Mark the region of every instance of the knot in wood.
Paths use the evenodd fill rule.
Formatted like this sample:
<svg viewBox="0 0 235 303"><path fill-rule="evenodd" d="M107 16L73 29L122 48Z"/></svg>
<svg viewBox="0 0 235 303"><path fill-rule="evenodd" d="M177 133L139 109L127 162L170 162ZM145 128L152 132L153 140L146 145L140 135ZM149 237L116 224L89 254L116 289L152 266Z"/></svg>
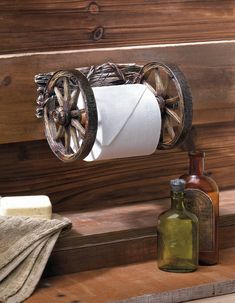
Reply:
<svg viewBox="0 0 235 303"><path fill-rule="evenodd" d="M91 14L95 14L99 13L99 7L97 3L95 2L91 2L88 7L89 11Z"/></svg>
<svg viewBox="0 0 235 303"><path fill-rule="evenodd" d="M5 76L2 81L1 80L0 86L9 86L10 85L12 81L11 76Z"/></svg>
<svg viewBox="0 0 235 303"><path fill-rule="evenodd" d="M101 39L103 36L104 32L104 28L100 26L101 27L97 27L93 32L93 40L97 41Z"/></svg>

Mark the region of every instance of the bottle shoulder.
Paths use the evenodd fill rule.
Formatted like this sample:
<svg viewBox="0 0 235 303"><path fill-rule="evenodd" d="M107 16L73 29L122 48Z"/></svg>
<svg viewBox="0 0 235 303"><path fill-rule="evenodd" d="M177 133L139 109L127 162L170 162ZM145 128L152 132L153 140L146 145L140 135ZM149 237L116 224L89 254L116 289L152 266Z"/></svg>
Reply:
<svg viewBox="0 0 235 303"><path fill-rule="evenodd" d="M184 220L189 220L193 221L197 223L198 220L196 216L192 213L185 209L181 210L171 209L169 209L159 215L158 217L158 221L159 223L163 221L167 221Z"/></svg>
<svg viewBox="0 0 235 303"><path fill-rule="evenodd" d="M200 189L206 193L213 192L219 193L219 189L217 183L210 177L203 175L192 175L186 174L179 177L184 180L185 180L186 183L185 187L187 188L185 189L190 188Z"/></svg>

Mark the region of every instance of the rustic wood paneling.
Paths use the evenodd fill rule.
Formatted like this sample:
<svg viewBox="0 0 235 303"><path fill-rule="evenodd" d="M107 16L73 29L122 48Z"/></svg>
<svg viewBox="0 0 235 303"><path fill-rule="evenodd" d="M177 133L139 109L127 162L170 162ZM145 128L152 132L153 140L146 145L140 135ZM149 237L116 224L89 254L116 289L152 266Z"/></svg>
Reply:
<svg viewBox="0 0 235 303"><path fill-rule="evenodd" d="M221 295L234 292L235 286L235 248L221 251L221 264L214 266L205 266L199 267L198 271L186 274L169 273L158 270L156 261L146 262L124 266L85 272L68 275L61 277L52 277L41 281L40 286L33 296L25 302L28 303L35 303L48 302L55 303L59 302L64 303L70 302L99 303L115 302L124 303L178 303L190 300ZM227 302L218 298L218 302Z"/></svg>
<svg viewBox="0 0 235 303"><path fill-rule="evenodd" d="M111 207L107 209L79 212L63 212L62 214L70 219L73 225L73 229L60 237L53 251L46 269L45 275L56 275L105 267L136 262L151 260L156 258L157 245L156 240L156 224L158 215L170 207L170 197L166 199L161 199L156 201L120 206ZM221 249L235 246L235 221L234 190L227 190L220 193L220 210L219 233L219 246Z"/></svg>
<svg viewBox="0 0 235 303"><path fill-rule="evenodd" d="M180 42L234 39L235 33L235 1L230 0L216 1L195 0L191 1L182 0L156 1L133 0L129 1L122 0L116 1L108 0L86 1L65 1L60 0L52 1L48 0L42 1L37 0L29 1L9 1L3 0L0 4L0 29L1 53L71 49L102 47Z"/></svg>
<svg viewBox="0 0 235 303"><path fill-rule="evenodd" d="M65 164L59 161L51 152L44 138L42 121L35 119L35 108L36 88L33 81L34 75L38 73L98 64L109 61L125 63L132 62L142 64L152 61L159 61L175 63L183 70L192 90L194 109L194 126L191 135L184 148L192 146L207 152L206 173L213 176L221 189L234 187L235 151L234 137L235 131L235 40L235 21L234 17L235 0L213 1L206 0L114 1L107 0L85 1L43 0L9 1L3 0L0 4L0 134L0 191L1 195L21 195L46 194L51 197L54 212L61 212L73 219L74 229L60 239L55 248L47 268L51 274L83 270L144 260L155 258L156 250L155 217L157 213L149 205L157 205L158 209L164 204L156 201L169 195L169 180L178 176L185 172L188 166L186 152L179 149L171 151L158 151L151 156L90 163L80 162ZM229 247L234 245L234 216L231 212L233 202L231 193L229 208L223 209L220 221L220 247ZM200 282L207 281L208 272L203 272ZM124 215L120 209L131 207ZM77 300L70 289L70 299ZM112 270L107 279L112 282ZM149 278L150 271L148 267L145 274ZM184 278L184 288L187 283L188 279ZM119 280L118 292L122 288ZM226 271L225 276L233 277ZM153 283L157 282L162 283L154 278ZM141 269L141 277L145 271ZM71 284L70 278L66 283ZM93 212L93 218L89 210Z"/></svg>
<svg viewBox="0 0 235 303"><path fill-rule="evenodd" d="M169 192L169 180L183 174L188 168L187 153L179 150L167 151L158 151L150 156L129 158L110 161L100 161L89 163L82 161L65 164L58 160L50 150L46 141L37 141L33 142L0 145L0 161L1 165L0 184L0 195L48 194L54 204L54 211L98 208L129 203L141 202L153 200L168 196ZM235 185L234 179L235 161L235 146L234 142L235 122L230 123L201 125L194 128L192 135L196 148L205 150L207 154L206 163L206 170L218 183L221 189L230 187Z"/></svg>
<svg viewBox="0 0 235 303"><path fill-rule="evenodd" d="M108 61L119 62L129 62L146 63L152 61L172 62L178 64L183 71L192 89L193 100L194 104L194 124L210 123L217 122L234 121L235 117L235 104L234 100L235 92L235 43L215 43L203 45L183 45L163 47L157 46L144 48L138 47L112 50L108 49L89 51L80 51L60 53L14 56L0 56L0 63L1 68L0 73L0 144L5 143L36 140L44 138L42 121L35 119L35 106L36 90L33 78L37 73L77 67L103 63Z"/></svg>

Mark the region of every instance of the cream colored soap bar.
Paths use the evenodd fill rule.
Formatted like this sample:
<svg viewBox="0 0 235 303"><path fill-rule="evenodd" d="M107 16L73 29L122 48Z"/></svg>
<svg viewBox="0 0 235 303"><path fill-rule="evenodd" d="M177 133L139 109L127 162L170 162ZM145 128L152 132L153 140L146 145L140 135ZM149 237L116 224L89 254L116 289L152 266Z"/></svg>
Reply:
<svg viewBox="0 0 235 303"><path fill-rule="evenodd" d="M26 196L6 197L2 197L0 200L0 215L7 216L27 216L37 218L47 219L51 219L52 213L52 208L50 200L48 196L42 195L39 195L35 196Z"/></svg>

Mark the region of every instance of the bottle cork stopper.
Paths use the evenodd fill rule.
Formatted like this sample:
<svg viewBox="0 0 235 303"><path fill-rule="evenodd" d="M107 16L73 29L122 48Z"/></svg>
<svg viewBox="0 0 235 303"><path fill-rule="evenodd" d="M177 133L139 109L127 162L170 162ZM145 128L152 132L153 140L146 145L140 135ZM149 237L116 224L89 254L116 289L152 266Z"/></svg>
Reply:
<svg viewBox="0 0 235 303"><path fill-rule="evenodd" d="M174 192L180 192L184 191L185 187L185 181L181 179L175 179L170 181L171 189Z"/></svg>

